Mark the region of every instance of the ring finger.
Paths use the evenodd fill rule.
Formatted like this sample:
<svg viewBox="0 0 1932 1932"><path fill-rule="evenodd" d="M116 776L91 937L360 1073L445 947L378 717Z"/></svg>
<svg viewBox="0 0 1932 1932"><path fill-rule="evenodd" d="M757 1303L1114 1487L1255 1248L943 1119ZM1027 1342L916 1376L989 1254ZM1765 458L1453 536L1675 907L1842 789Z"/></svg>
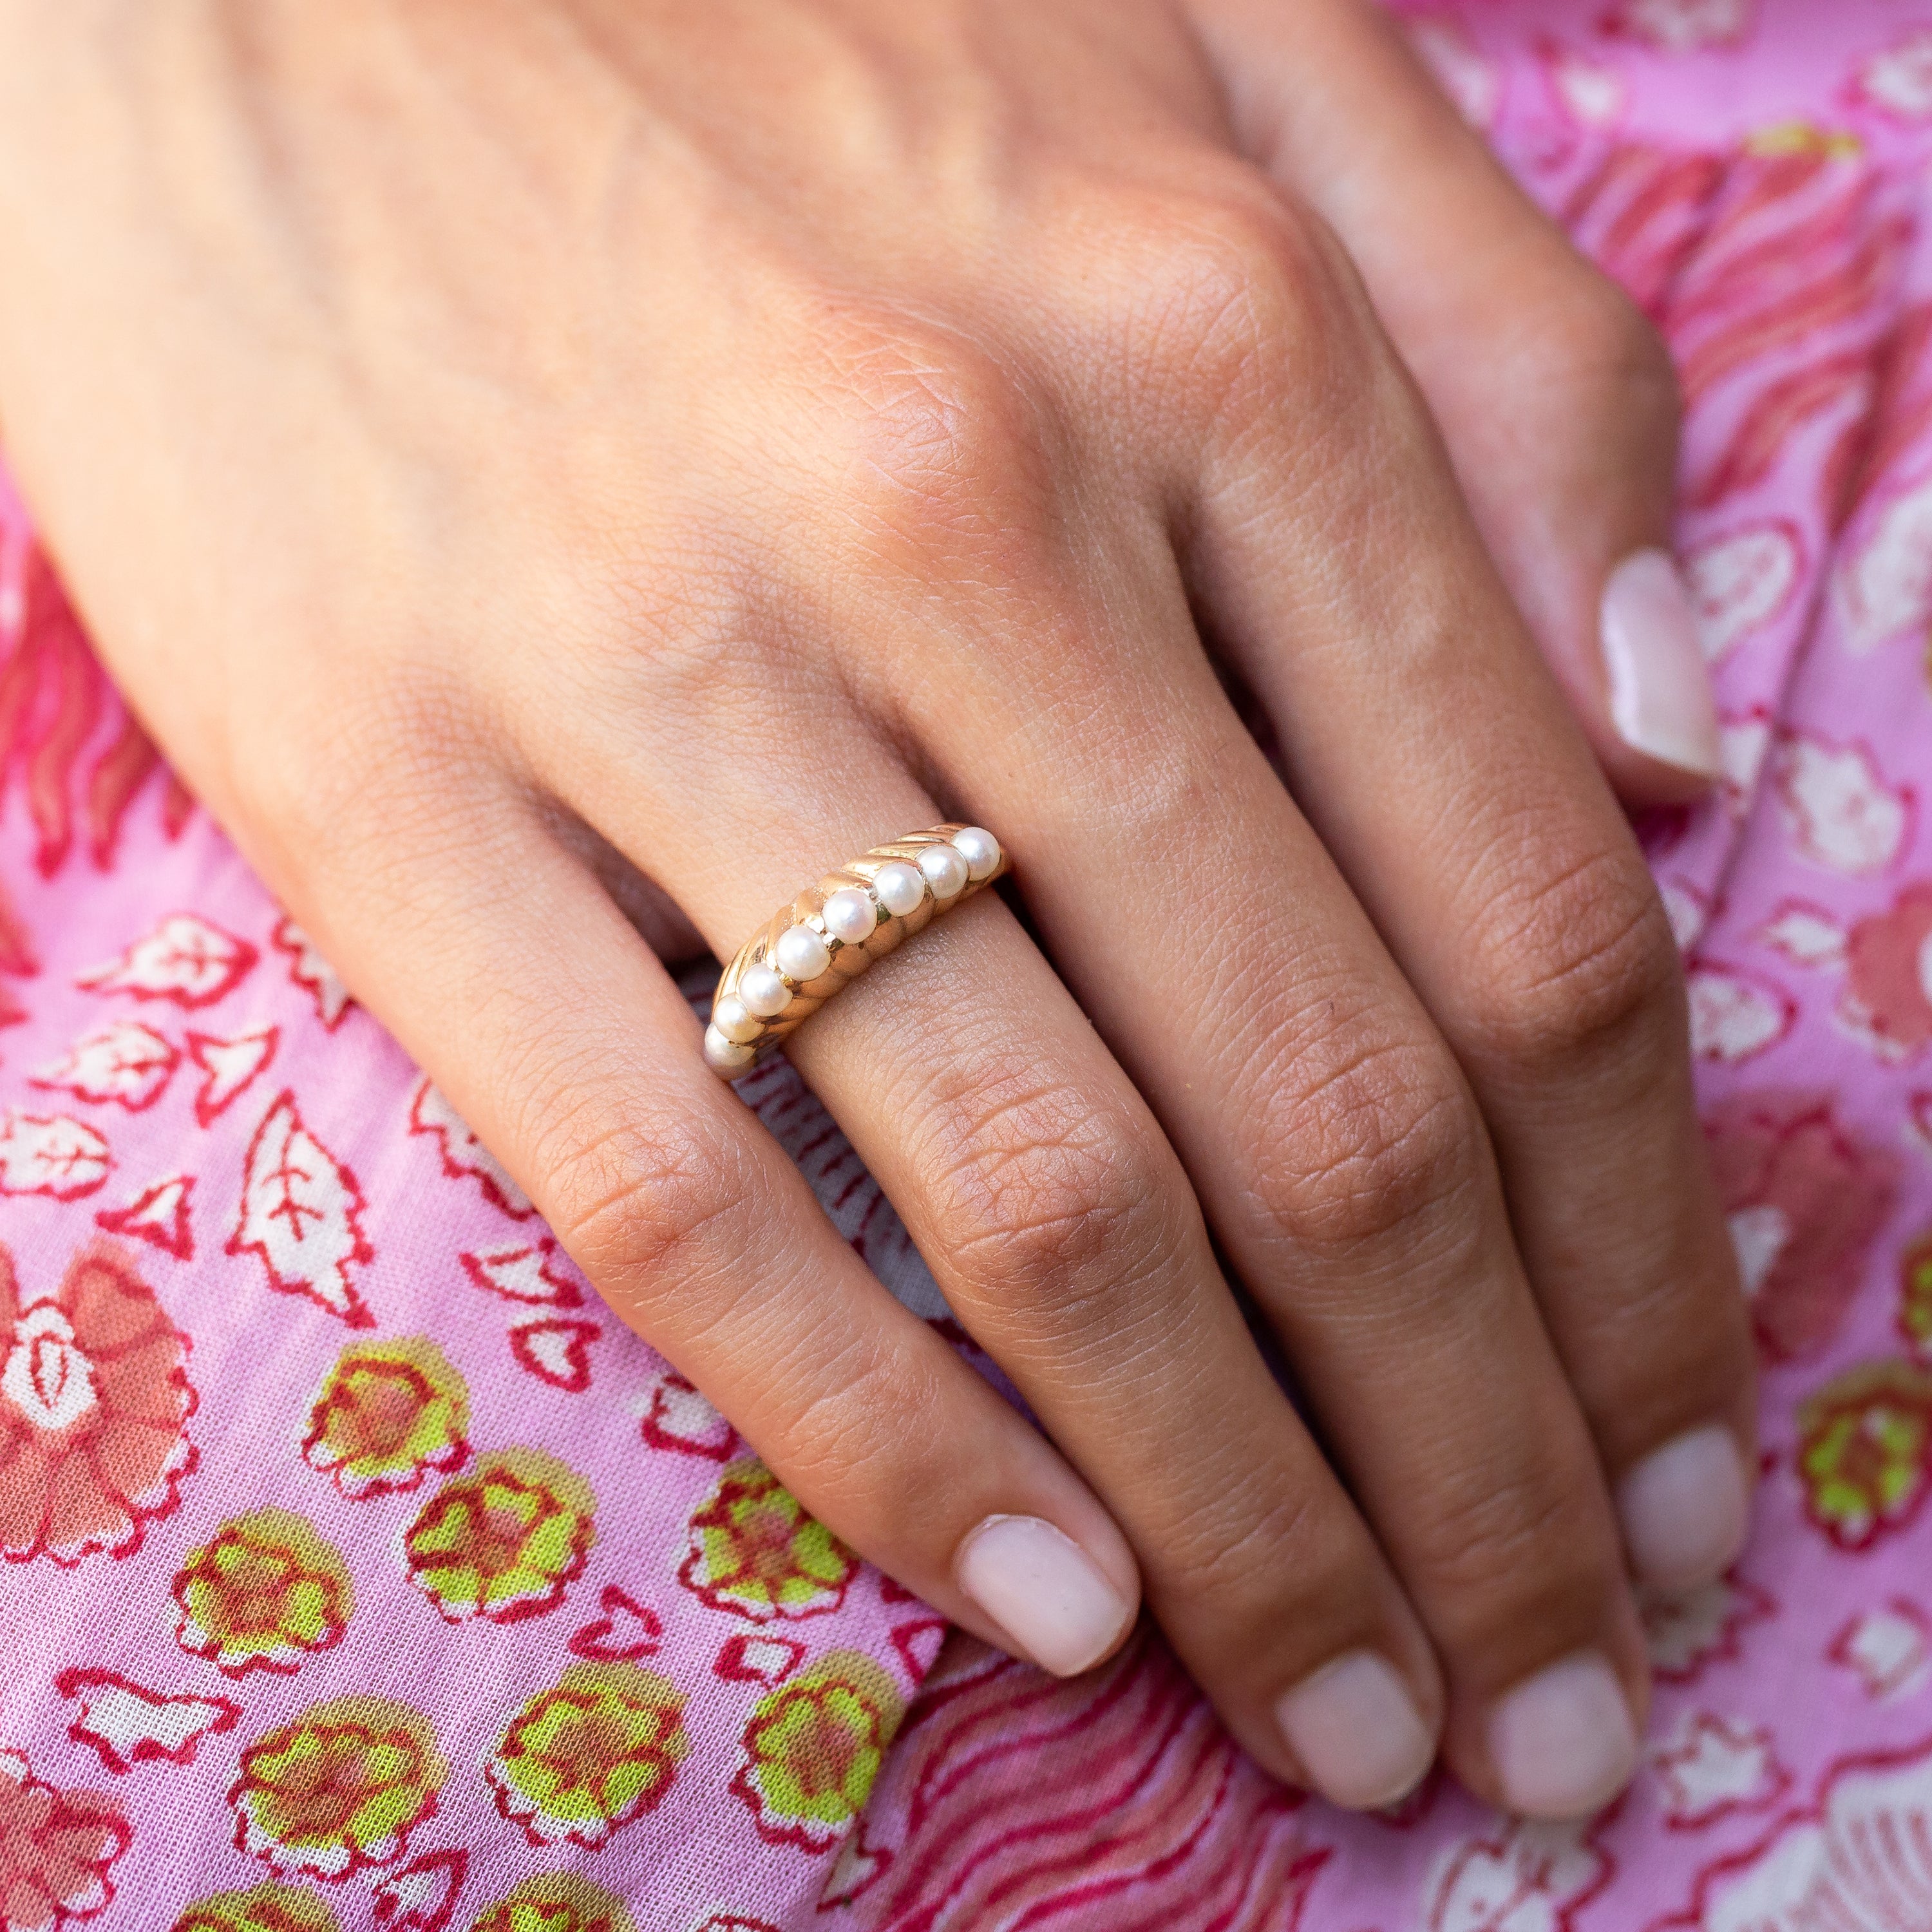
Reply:
<svg viewBox="0 0 1932 1932"><path fill-rule="evenodd" d="M794 1034L788 1048L899 1209L956 1312L1005 1369L1059 1445L1106 1502L1139 1556L1151 1606L1234 1731L1260 1761L1348 1804L1386 1803L1414 1784L1432 1759L1442 1696L1430 1646L1370 1533L1259 1358L1220 1274L1187 1180L1147 1108L1003 903L986 894L936 923ZM654 869L721 952L830 863L943 814L853 719L840 726L828 712L773 721L771 746L741 746L737 770L769 776L769 794L712 774L701 850L674 816L622 779L631 751L614 735L572 767L578 804L602 800L598 830ZM830 768L867 772L864 799L800 796L775 748L812 742Z"/></svg>

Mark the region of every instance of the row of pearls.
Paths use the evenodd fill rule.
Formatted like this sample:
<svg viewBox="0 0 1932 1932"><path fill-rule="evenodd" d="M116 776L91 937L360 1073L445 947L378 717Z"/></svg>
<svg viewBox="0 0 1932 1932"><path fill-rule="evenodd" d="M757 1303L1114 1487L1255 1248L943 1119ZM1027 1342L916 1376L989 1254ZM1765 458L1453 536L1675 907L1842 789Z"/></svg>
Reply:
<svg viewBox="0 0 1932 1932"><path fill-rule="evenodd" d="M782 1015L798 988L828 971L833 952L840 946L862 944L886 916L908 917L919 909L929 890L937 908L944 908L971 882L983 881L998 869L1003 855L997 838L980 827L966 827L952 835L948 842L925 848L913 862L893 861L882 867L867 887L843 886L827 896L817 920L794 925L781 934L767 961L750 965L740 974L736 992L717 1000L704 1038L706 1058L715 1070L729 1075L750 1066L767 1022Z"/></svg>

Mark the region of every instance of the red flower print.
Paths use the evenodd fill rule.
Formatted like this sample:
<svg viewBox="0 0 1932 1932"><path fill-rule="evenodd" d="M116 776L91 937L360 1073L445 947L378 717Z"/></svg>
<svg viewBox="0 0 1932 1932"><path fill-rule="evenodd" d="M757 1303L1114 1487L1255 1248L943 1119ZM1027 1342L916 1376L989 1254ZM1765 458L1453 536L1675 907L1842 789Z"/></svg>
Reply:
<svg viewBox="0 0 1932 1932"><path fill-rule="evenodd" d="M586 1481L556 1459L536 1450L512 1448L482 1456L472 1472L446 1482L404 1532L404 1551L409 1575L452 1623L478 1617L505 1624L543 1613L560 1604L566 1584L580 1573L594 1537L595 1496Z"/></svg>
<svg viewBox="0 0 1932 1932"><path fill-rule="evenodd" d="M428 1720L410 1706L375 1696L352 1696L316 1705L245 1748L228 1800L236 1812L234 1844L266 1862L278 1874L339 1880L370 1867L390 1864L405 1855L409 1833L434 1813L448 1770Z"/></svg>
<svg viewBox="0 0 1932 1932"><path fill-rule="evenodd" d="M357 1498L416 1488L428 1470L456 1470L466 1460L467 1390L462 1376L427 1336L356 1342L342 1351L311 1406L301 1454L310 1467L330 1476L344 1496Z"/></svg>
<svg viewBox="0 0 1932 1932"><path fill-rule="evenodd" d="M178 1610L177 1640L185 1651L212 1662L226 1675L239 1677L256 1668L285 1673L295 1671L305 1655L334 1647L344 1633L353 1603L351 1578L339 1552L299 1516L272 1507L227 1521L205 1546L190 1550L172 1587Z"/></svg>
<svg viewBox="0 0 1932 1932"><path fill-rule="evenodd" d="M594 1850L631 1819L655 1808L670 1788L678 1765L692 1750L683 1721L684 1698L664 1676L632 1664L581 1662L568 1665L556 1685L528 1700L509 1724L484 1772L502 1816L518 1823L532 1845L570 1843Z"/></svg>
<svg viewBox="0 0 1932 1932"><path fill-rule="evenodd" d="M11 1932L52 1932L68 1922L92 1917L104 1910L115 1895L109 1869L129 1847L132 1832L119 1806L106 1796L82 1790L61 1790L34 1776L24 1756L0 1751L0 1922Z"/></svg>
<svg viewBox="0 0 1932 1932"><path fill-rule="evenodd" d="M1920 882L1906 887L1889 911L1863 920L1852 926L1845 945L1846 982L1839 1004L1839 1016L1847 1028L1885 1059L1901 1060L1914 1056L1932 1040L1932 883Z"/></svg>
<svg viewBox="0 0 1932 1932"><path fill-rule="evenodd" d="M1932 1356L1932 1234L1922 1235L1907 1248L1900 1260L1901 1294L1897 1320L1900 1332L1920 1353Z"/></svg>
<svg viewBox="0 0 1932 1932"><path fill-rule="evenodd" d="M761 1462L748 1457L727 1465L712 1493L689 1519L688 1553L679 1570L679 1581L710 1606L762 1623L776 1618L800 1618L832 1610L842 1603L860 1562L844 1545L813 1518Z"/></svg>
<svg viewBox="0 0 1932 1932"><path fill-rule="evenodd" d="M1810 1396L1798 1409L1796 1465L1813 1521L1840 1548L1861 1550L1907 1526L1932 1492L1932 1372L1900 1360L1858 1364Z"/></svg>
<svg viewBox="0 0 1932 1932"><path fill-rule="evenodd" d="M1717 1180L1738 1254L1761 1349L1774 1363L1814 1354L1837 1334L1856 1290L1868 1252L1892 1208L1900 1163L1893 1154L1860 1138L1836 1119L1828 1096L1767 1090L1732 1097L1713 1108L1705 1118Z"/></svg>
<svg viewBox="0 0 1932 1932"><path fill-rule="evenodd" d="M634 1932L634 1921L621 1900L574 1873L560 1872L527 1879L482 1912L472 1923L469 1932Z"/></svg>
<svg viewBox="0 0 1932 1932"><path fill-rule="evenodd" d="M742 1736L745 1756L730 1787L753 1813L760 1834L770 1841L794 1844L813 1853L826 1851L845 1836L866 1802L902 1715L901 1700L885 1672L870 1658L851 1652L835 1652L767 1694L756 1706Z"/></svg>
<svg viewBox="0 0 1932 1932"><path fill-rule="evenodd" d="M202 1898L186 1908L174 1923L170 1932L340 1932L340 1923L332 1910L308 1886L286 1886L266 1882L246 1891L224 1892Z"/></svg>
<svg viewBox="0 0 1932 1932"><path fill-rule="evenodd" d="M139 1546L146 1522L176 1507L179 1480L194 1467L195 1454L184 1428L196 1401L184 1371L188 1339L173 1327L124 1250L100 1242L81 1252L69 1268L56 1295L22 1306L10 1256L0 1248L0 1553L16 1562L45 1554L68 1565L100 1550L125 1555Z"/></svg>

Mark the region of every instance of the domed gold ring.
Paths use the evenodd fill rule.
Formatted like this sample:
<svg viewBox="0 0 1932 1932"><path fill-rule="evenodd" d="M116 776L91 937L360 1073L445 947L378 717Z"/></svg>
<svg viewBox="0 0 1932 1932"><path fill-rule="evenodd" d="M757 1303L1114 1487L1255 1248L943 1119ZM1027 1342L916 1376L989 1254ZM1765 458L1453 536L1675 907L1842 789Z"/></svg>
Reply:
<svg viewBox="0 0 1932 1932"><path fill-rule="evenodd" d="M1006 872L1006 857L997 838L980 827L947 823L874 848L801 892L740 948L720 977L704 1042L706 1062L724 1078L732 1080L751 1070L761 1057L878 958Z"/></svg>

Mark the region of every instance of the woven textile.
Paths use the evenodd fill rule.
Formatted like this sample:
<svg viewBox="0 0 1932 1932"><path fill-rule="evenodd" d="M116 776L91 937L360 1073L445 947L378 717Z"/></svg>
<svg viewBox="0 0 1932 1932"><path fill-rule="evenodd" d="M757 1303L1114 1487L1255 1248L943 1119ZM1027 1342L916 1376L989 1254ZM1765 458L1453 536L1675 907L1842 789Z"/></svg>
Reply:
<svg viewBox="0 0 1932 1932"><path fill-rule="evenodd" d="M1392 1816L1351 1819L1275 1788L1240 1756L1155 1636L1088 1681L1060 1685L962 1639L806 1518L705 1401L604 1311L511 1183L168 776L95 663L19 505L0 492L0 1925L218 1931L979 1932L1045 1926L1087 1932L1932 1932L1932 243L1923 170L1932 126L1932 7L1893 0L1500 0L1411 16L1422 48L1513 169L1660 323L1689 400L1679 537L1716 669L1730 778L1712 805L1642 828L1688 961L1700 1090L1766 1364L1763 1489L1752 1546L1726 1582L1651 1614L1659 1694L1646 1764L1620 1803L1576 1828L1510 1826L1437 1779ZM844 1234L913 1306L940 1306L898 1220L824 1113L781 1063L752 1091Z"/></svg>

